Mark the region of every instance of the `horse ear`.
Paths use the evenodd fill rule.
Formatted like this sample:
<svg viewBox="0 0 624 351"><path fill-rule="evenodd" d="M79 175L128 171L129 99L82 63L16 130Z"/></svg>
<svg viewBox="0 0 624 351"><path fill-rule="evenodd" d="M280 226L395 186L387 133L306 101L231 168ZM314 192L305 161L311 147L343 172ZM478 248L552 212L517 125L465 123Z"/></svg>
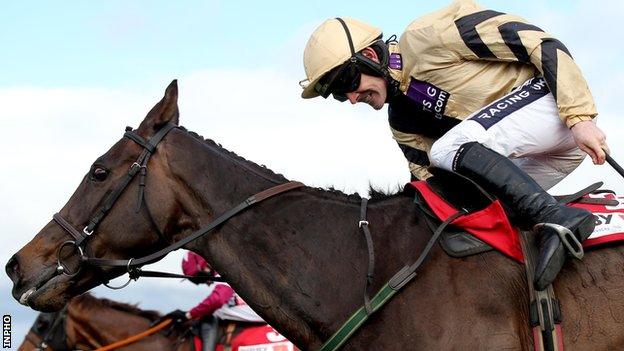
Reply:
<svg viewBox="0 0 624 351"><path fill-rule="evenodd" d="M152 135L157 130L167 123L178 125L179 121L179 111L177 103L178 93L177 80L173 80L166 89L164 96L149 112L141 124L138 129L139 133L144 134L144 136Z"/></svg>

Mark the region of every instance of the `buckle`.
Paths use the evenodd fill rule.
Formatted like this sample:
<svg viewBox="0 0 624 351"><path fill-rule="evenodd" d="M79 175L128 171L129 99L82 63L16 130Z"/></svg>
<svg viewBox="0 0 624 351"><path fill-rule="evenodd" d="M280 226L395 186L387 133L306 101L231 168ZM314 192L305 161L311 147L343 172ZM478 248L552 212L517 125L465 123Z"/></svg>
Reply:
<svg viewBox="0 0 624 351"><path fill-rule="evenodd" d="M300 81L299 80L299 84L302 89L306 89L310 84L310 80L307 78L304 79Z"/></svg>
<svg viewBox="0 0 624 351"><path fill-rule="evenodd" d="M92 235L94 231L94 229L93 229L90 231L86 230L88 229L88 226L85 226L83 229L83 233L88 236Z"/></svg>

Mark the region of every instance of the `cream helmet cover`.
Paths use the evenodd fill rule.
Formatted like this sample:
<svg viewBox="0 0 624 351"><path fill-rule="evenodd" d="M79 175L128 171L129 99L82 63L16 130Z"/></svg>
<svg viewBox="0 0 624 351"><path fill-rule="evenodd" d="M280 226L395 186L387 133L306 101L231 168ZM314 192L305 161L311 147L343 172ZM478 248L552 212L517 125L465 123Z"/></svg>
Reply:
<svg viewBox="0 0 624 351"><path fill-rule="evenodd" d="M314 31L308 41L304 51L304 68L306 75L306 79L300 81L300 86L304 89L301 95L305 99L319 96L314 88L319 79L334 68L340 65L346 61L352 56L346 31L338 20L334 18L326 20ZM340 17L345 23L350 33L355 52L358 52L367 47L382 35L382 31L378 28L374 27L355 19L344 17Z"/></svg>

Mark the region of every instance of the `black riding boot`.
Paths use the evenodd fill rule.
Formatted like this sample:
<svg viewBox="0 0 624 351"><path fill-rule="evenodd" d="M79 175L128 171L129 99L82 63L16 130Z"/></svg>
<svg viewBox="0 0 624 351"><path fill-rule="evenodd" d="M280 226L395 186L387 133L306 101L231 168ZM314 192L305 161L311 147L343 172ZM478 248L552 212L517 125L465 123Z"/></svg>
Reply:
<svg viewBox="0 0 624 351"><path fill-rule="evenodd" d="M539 223L554 223L568 228L577 238L581 242L589 237L593 231L595 224L594 216L588 211L559 204L556 200L539 186L534 180L507 158L490 149L476 142L465 143L460 147L454 159L453 168L456 172L468 177L500 199L507 206L515 212L520 220L531 228ZM548 227L537 227L536 232L539 255L535 271L534 283L537 290L542 290L552 283L563 265L566 253L561 240L554 230Z"/></svg>

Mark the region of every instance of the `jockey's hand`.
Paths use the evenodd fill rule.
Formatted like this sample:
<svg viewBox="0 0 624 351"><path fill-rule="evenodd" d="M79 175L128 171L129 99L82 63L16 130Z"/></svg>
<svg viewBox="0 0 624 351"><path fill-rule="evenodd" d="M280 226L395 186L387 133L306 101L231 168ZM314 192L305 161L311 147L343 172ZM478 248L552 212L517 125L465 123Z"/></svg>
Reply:
<svg viewBox="0 0 624 351"><path fill-rule="evenodd" d="M172 311L152 322L152 326L160 323L168 319L172 319L172 324L180 324L184 323L189 320L188 319L185 312L178 309L173 311Z"/></svg>
<svg viewBox="0 0 624 351"><path fill-rule="evenodd" d="M606 137L603 131L595 125L594 121L582 121L573 125L571 129L575 142L579 148L590 156L594 164L600 165L605 163L606 154L609 154L609 149L606 143Z"/></svg>
<svg viewBox="0 0 624 351"><path fill-rule="evenodd" d="M197 285L198 284L207 283L211 283L210 279L214 276L208 272L201 271L197 273L196 273L194 277L191 277L187 279Z"/></svg>

